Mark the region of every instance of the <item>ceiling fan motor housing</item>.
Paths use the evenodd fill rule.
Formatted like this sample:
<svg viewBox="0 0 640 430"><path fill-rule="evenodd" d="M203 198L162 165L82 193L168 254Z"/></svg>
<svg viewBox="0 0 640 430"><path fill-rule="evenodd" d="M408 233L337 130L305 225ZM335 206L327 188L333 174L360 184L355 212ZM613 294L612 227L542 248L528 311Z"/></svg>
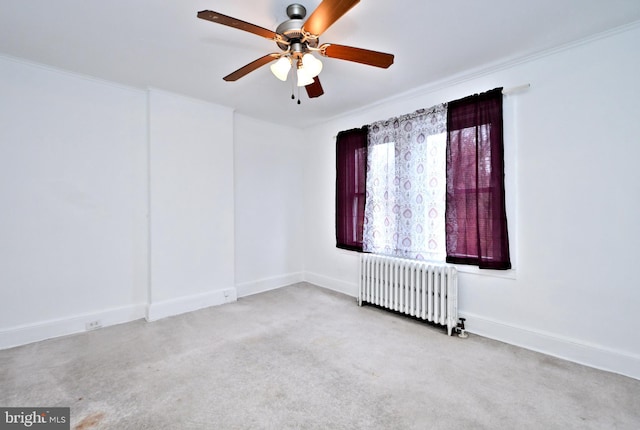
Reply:
<svg viewBox="0 0 640 430"><path fill-rule="evenodd" d="M309 39L305 38L301 30L304 23L304 18L306 15L306 8L299 4L291 4L286 9L289 20L283 22L276 28L275 32L283 37L286 43L280 42L276 42L281 50L286 51L290 48L293 56L301 55L307 52L307 45L314 48L318 46L318 38Z"/></svg>
<svg viewBox="0 0 640 430"><path fill-rule="evenodd" d="M306 9L303 5L299 4L291 4L286 8L287 16L291 19L303 19L306 15Z"/></svg>

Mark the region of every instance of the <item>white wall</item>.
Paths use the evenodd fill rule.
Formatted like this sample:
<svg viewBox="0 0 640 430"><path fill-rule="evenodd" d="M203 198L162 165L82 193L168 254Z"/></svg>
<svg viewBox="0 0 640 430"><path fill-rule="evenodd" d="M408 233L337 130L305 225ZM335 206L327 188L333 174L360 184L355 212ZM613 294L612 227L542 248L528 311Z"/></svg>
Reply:
<svg viewBox="0 0 640 430"><path fill-rule="evenodd" d="M595 366L640 378L640 344L636 341L640 326L636 311L640 298L640 290L633 274L640 228L636 218L640 210L640 170L637 166L640 155L640 104L636 101L640 90L640 52L637 48L640 31L637 27L523 62L457 77L448 83L420 90L307 130L305 177L305 227L307 244L305 266L307 280L353 295L357 293L357 254L336 249L334 237L335 136L337 132L500 86L511 87L530 82L531 90L505 98L505 120L509 225L515 264L515 269L499 276L462 273L460 277L460 309L470 331Z"/></svg>
<svg viewBox="0 0 640 430"><path fill-rule="evenodd" d="M146 204L145 173L137 167L145 164L146 106L145 93L0 57L0 339L0 348L74 331L84 330L86 321L99 318L105 325L143 317L146 299L147 268L146 251Z"/></svg>
<svg viewBox="0 0 640 430"><path fill-rule="evenodd" d="M272 124L236 114L235 118L234 139L236 231L235 236L236 265L235 272L238 295L243 296L301 281L303 277L304 238L303 173L303 148L300 130Z"/></svg>
<svg viewBox="0 0 640 430"><path fill-rule="evenodd" d="M234 224L233 113L230 109L152 89L149 96L150 211L151 215L150 242L150 287L148 320L152 320L174 314L235 300L234 279Z"/></svg>
<svg viewBox="0 0 640 430"><path fill-rule="evenodd" d="M301 131L235 115L231 109L157 90L138 90L10 58L0 57L0 312L0 349L84 330L87 322L99 320L103 327L145 317L149 320L236 300L236 283L243 296L303 280L303 188Z"/></svg>

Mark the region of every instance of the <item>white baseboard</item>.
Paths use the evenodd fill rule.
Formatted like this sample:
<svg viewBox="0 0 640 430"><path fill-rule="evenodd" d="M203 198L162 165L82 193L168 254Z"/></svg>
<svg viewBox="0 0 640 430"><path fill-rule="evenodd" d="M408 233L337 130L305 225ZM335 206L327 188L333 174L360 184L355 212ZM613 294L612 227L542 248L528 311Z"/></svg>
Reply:
<svg viewBox="0 0 640 430"><path fill-rule="evenodd" d="M616 373L631 377L640 380L640 356L596 345L586 344L577 340L563 337L558 335L516 326L466 312L460 311L460 316L466 318L465 326L469 332L500 341L591 367Z"/></svg>
<svg viewBox="0 0 640 430"><path fill-rule="evenodd" d="M99 321L103 327L124 323L143 318L152 321L166 317L235 301L238 297L242 297L267 291L305 281L324 288L357 298L358 284L308 272L300 272L239 284L235 287L153 303L133 305L80 314L65 318L44 321L4 329L0 329L0 350L39 341L86 331L86 322ZM626 352L587 343L554 334L517 326L460 310L460 316L465 317L467 330L472 333L588 366L624 375L640 380L640 356Z"/></svg>
<svg viewBox="0 0 640 430"><path fill-rule="evenodd" d="M23 325L0 330L0 349L5 349L57 337L79 333L87 331L86 324L93 321L99 321L102 327L110 326L137 320L145 317L145 304L134 305L75 315L70 317L44 321L31 324Z"/></svg>
<svg viewBox="0 0 640 430"><path fill-rule="evenodd" d="M86 324L95 321L99 321L101 327L106 327L145 318L150 321L207 307L232 302L237 300L236 288L229 288L208 293L154 303L150 305L142 304L127 306L80 314L65 318L49 320L9 328L0 330L0 349L5 349L62 336L80 333L87 331Z"/></svg>
<svg viewBox="0 0 640 430"><path fill-rule="evenodd" d="M150 303L147 308L146 317L147 321L155 321L163 318L197 310L226 303L235 302L237 299L237 293L235 288L230 288L222 289L195 295L180 297L173 299Z"/></svg>
<svg viewBox="0 0 640 430"><path fill-rule="evenodd" d="M304 274L301 272L297 272L280 276L265 278L259 280L237 284L236 287L238 297L244 297L272 290L300 282L304 282Z"/></svg>
<svg viewBox="0 0 640 430"><path fill-rule="evenodd" d="M465 324L468 332L507 343L545 354L599 369L628 376L640 380L640 356L596 345L592 345L576 340L552 334L516 326L497 321L471 313L460 311L459 316L467 319ZM351 283L312 273L306 272L305 281L321 287L342 293L350 296L357 297L358 287L356 283Z"/></svg>
<svg viewBox="0 0 640 430"><path fill-rule="evenodd" d="M358 284L344 281L310 272L305 272L304 276L304 280L312 284L353 297L358 297Z"/></svg>

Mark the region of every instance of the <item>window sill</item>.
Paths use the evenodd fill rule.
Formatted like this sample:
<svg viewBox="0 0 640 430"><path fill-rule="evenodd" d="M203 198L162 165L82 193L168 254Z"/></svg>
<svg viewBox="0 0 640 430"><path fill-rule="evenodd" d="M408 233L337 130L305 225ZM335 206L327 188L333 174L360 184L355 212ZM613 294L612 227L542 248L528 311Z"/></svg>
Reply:
<svg viewBox="0 0 640 430"><path fill-rule="evenodd" d="M441 264L449 264L457 268L458 273L462 273L483 276L506 279L517 280L517 272L514 268L507 270L480 269L477 267L468 265L452 264L441 261L435 261L432 263ZM359 258L361 252L343 249L341 248L335 248L342 254Z"/></svg>
<svg viewBox="0 0 640 430"><path fill-rule="evenodd" d="M515 269L503 270L479 269L478 267L466 265L452 264L456 268L459 273L464 273L499 278L516 280L517 279L516 275L517 273Z"/></svg>

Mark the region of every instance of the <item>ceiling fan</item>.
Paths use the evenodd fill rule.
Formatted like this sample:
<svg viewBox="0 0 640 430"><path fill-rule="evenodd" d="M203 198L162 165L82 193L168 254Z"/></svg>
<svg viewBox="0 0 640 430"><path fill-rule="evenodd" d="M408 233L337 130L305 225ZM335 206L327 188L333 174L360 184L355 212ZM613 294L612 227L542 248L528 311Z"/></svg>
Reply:
<svg viewBox="0 0 640 430"><path fill-rule="evenodd" d="M361 0L323 0L305 22L306 8L299 4L290 4L286 10L289 20L282 22L274 31L206 9L197 13L198 18L246 31L274 41L281 52L270 53L253 61L224 77L224 81L235 81L270 62L277 61L271 65L271 70L275 76L284 81L288 78L290 69L295 66L297 78L297 87L304 86L310 98L318 97L325 93L317 75L322 71L322 62L311 54L315 52L325 57L344 60L387 69L394 62L394 56L391 54L329 43L320 44L319 36Z"/></svg>

